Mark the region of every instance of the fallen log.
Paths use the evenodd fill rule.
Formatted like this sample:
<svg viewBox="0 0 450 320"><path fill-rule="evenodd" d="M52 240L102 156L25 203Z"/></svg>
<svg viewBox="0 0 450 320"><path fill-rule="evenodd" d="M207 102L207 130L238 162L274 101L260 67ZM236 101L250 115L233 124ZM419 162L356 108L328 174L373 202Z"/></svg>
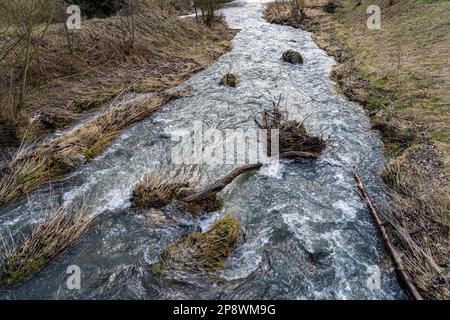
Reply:
<svg viewBox="0 0 450 320"><path fill-rule="evenodd" d="M260 162L256 164L252 164L243 166L235 169L230 173L213 184L202 190L194 194L183 199L186 202L190 202L204 199L222 190L236 178L244 173L255 169L259 169L262 165Z"/></svg>
<svg viewBox="0 0 450 320"><path fill-rule="evenodd" d="M363 201L366 203L381 234L384 244L394 263L395 270L400 281L412 299L417 300L424 300L420 294L408 274L405 270L403 262L400 256L392 244L382 221L366 190L366 189L361 179L355 170L353 170L353 176L356 182L356 184L361 194Z"/></svg>
<svg viewBox="0 0 450 320"><path fill-rule="evenodd" d="M302 158L303 159L317 159L318 157L318 155L314 153L309 152L297 151L287 151L279 154L279 158L288 159Z"/></svg>
<svg viewBox="0 0 450 320"><path fill-rule="evenodd" d="M217 193L222 190L236 178L242 174L255 169L259 169L262 165L261 163L256 163L243 166L235 169L230 173L213 184L198 192L183 199L184 202L191 202L205 199L212 195ZM294 151L287 151L279 154L279 158L296 158L317 159L319 155L312 153L308 152Z"/></svg>

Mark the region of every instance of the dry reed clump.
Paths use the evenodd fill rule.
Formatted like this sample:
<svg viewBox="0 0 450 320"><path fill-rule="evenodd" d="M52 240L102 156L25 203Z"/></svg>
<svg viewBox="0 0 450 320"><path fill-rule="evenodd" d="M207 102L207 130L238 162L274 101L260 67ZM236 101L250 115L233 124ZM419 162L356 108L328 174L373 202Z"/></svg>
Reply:
<svg viewBox="0 0 450 320"><path fill-rule="evenodd" d="M199 168L195 166L186 166L172 165L167 168L152 172L136 185L133 191L131 201L135 207L148 209L153 208L160 208L170 204L174 199L178 205L194 215L210 212L217 211L223 208L225 202L222 198L215 194L199 200L190 202L183 202L184 198L199 191L193 187L199 185L195 170Z"/></svg>
<svg viewBox="0 0 450 320"><path fill-rule="evenodd" d="M88 214L86 207L82 207L75 213L70 213L65 207L61 207L56 210L39 225L16 247L9 248L4 242L3 262L0 268L0 286L9 286L27 278L47 265L53 259L77 243L83 235L93 220L93 216Z"/></svg>
<svg viewBox="0 0 450 320"><path fill-rule="evenodd" d="M240 221L229 215L215 222L209 230L203 233L199 232L195 232L171 245L164 251L159 262L152 266L152 270L164 273L172 271L199 272L214 272L223 266L230 253L238 239L240 226Z"/></svg>
<svg viewBox="0 0 450 320"><path fill-rule="evenodd" d="M288 120L286 114L280 110L279 106L281 101L281 96L278 103L273 103L273 109L265 109L262 113L260 120L255 120L260 128L268 131L267 145L268 144L267 150L271 150L271 130L275 129L279 130L279 151L280 153L292 151L296 151L316 153L320 153L326 146L326 141L320 137L311 136L306 129L303 122L299 122L294 120Z"/></svg>
<svg viewBox="0 0 450 320"><path fill-rule="evenodd" d="M449 254L450 238L449 230L450 222L450 199L449 190L440 185L433 185L428 177L426 171L403 156L390 161L382 173L382 177L391 190L392 202L387 205L384 211L385 218L391 223L390 231L396 241L395 245L401 254L407 270L421 294L425 299L450 299L450 258Z"/></svg>
<svg viewBox="0 0 450 320"><path fill-rule="evenodd" d="M122 129L147 117L171 100L178 98L190 91L186 89L175 92L165 92L158 94L144 96L128 102L115 105L89 122L74 130L60 137L43 143L34 148L22 148L0 173L0 207L35 189L42 184L50 181L59 177L73 168L84 163L106 147Z"/></svg>
<svg viewBox="0 0 450 320"><path fill-rule="evenodd" d="M134 206L140 208L155 208L162 207L170 203L175 198L176 198L181 189L187 188L189 187L191 178L189 174L178 166L172 166L165 169L152 172L136 185L133 191L131 200Z"/></svg>

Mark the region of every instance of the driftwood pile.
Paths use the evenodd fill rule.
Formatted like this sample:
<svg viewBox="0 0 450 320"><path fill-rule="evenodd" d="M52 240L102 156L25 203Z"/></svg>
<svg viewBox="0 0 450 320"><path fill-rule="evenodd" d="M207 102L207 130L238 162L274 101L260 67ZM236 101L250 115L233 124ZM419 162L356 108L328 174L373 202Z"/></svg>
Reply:
<svg viewBox="0 0 450 320"><path fill-rule="evenodd" d="M293 120L288 120L286 112L280 111L281 95L277 103L273 102L273 106L272 109L265 109L262 113L259 120L254 119L260 129L264 129L268 131L267 146L267 150L271 150L272 141L271 140L272 136L271 132L275 129L279 131L279 146L280 158L283 153L290 153L291 157L295 152L304 152L318 155L326 146L326 142L323 138L310 135L307 131L304 125L304 121L300 122ZM269 156L275 156L270 154L269 154Z"/></svg>

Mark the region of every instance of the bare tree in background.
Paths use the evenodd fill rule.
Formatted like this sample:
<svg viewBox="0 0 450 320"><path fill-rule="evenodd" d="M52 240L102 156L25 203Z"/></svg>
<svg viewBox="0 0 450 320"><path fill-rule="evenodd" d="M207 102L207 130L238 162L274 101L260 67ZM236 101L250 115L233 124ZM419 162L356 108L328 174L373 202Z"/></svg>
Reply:
<svg viewBox="0 0 450 320"><path fill-rule="evenodd" d="M135 15L137 11L141 8L142 3L138 1L134 0L126 0L124 7L120 10L118 15L120 19L124 44L125 45L131 48L134 48L136 28ZM159 4L162 5L162 2Z"/></svg>
<svg viewBox="0 0 450 320"><path fill-rule="evenodd" d="M222 2L221 0L194 0L194 6L199 8L201 12L202 21L208 26L212 26L216 17L216 12L217 10L220 6Z"/></svg>
<svg viewBox="0 0 450 320"><path fill-rule="evenodd" d="M1 48L0 62L5 61L8 56L14 54L15 59L9 59L12 63L11 69L19 69L18 74L12 76L19 80L19 85L14 88L14 108L13 112L15 116L20 112L26 99L27 87L30 65L38 47L34 44L39 42L45 35L50 24L54 18L57 9L61 2L58 0L0 0L0 29L6 41L2 41Z"/></svg>

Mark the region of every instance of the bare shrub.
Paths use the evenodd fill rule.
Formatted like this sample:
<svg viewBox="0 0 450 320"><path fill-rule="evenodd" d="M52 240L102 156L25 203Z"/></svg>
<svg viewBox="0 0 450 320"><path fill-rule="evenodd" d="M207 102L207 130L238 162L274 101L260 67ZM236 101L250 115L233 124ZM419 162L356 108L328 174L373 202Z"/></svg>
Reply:
<svg viewBox="0 0 450 320"><path fill-rule="evenodd" d="M36 55L37 48L36 43L46 35L49 26L53 20L62 1L56 0L0 0L0 27L4 30L2 33L7 36L7 40L0 42L1 47L0 62L2 62L9 54L14 53L15 57L11 69L18 70L18 74L12 74L11 76L19 78L17 86L13 88L13 92L12 96L14 103L14 110L10 110L16 115L21 111L26 97L30 66L32 61Z"/></svg>
<svg viewBox="0 0 450 320"><path fill-rule="evenodd" d="M275 129L279 130L279 149L280 153L293 151L297 151L317 153L321 152L326 147L326 143L324 139L320 137L311 136L306 129L303 122L299 122L294 120L288 120L286 112L280 111L281 95L278 102L273 102L273 107L270 109L265 109L262 113L259 120L255 120L260 128L268 131L267 150L271 150L271 130Z"/></svg>
<svg viewBox="0 0 450 320"><path fill-rule="evenodd" d="M213 25L216 18L216 13L217 9L221 6L222 0L194 0L194 2L195 10L200 9L201 15L202 20L206 25L211 26Z"/></svg>

